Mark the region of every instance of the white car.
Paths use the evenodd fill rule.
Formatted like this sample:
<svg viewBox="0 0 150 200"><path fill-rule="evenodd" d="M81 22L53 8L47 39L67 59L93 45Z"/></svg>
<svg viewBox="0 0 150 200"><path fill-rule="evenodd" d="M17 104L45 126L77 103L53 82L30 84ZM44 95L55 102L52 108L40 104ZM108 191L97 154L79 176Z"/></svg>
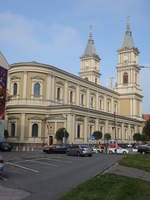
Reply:
<svg viewBox="0 0 150 200"><path fill-rule="evenodd" d="M110 148L108 149L108 153L113 154L111 153L123 154L127 154L130 152L128 150L120 147L116 147L118 148Z"/></svg>

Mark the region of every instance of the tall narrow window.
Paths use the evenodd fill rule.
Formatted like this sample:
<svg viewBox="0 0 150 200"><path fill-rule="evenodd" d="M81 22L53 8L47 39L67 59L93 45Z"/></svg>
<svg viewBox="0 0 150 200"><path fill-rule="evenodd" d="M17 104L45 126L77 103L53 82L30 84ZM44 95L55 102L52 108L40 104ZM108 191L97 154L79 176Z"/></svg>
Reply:
<svg viewBox="0 0 150 200"><path fill-rule="evenodd" d="M35 83L34 86L34 95L35 97L39 97L40 95L40 84L39 83Z"/></svg>
<svg viewBox="0 0 150 200"><path fill-rule="evenodd" d="M123 84L128 84L128 73L126 72L124 72L123 77Z"/></svg>
<svg viewBox="0 0 150 200"><path fill-rule="evenodd" d="M14 83L13 88L13 95L16 96L17 96L17 90L18 88L17 83Z"/></svg>
<svg viewBox="0 0 150 200"><path fill-rule="evenodd" d="M73 101L73 91L70 91L70 102L72 105Z"/></svg>
<svg viewBox="0 0 150 200"><path fill-rule="evenodd" d="M57 100L60 100L60 88L61 87L57 88L57 98L56 96Z"/></svg>
<svg viewBox="0 0 150 200"><path fill-rule="evenodd" d="M94 101L92 96L91 98L91 106L93 109L94 105Z"/></svg>
<svg viewBox="0 0 150 200"><path fill-rule="evenodd" d="M11 123L11 137L15 137L15 132L16 126L15 128L15 123Z"/></svg>
<svg viewBox="0 0 150 200"><path fill-rule="evenodd" d="M81 105L84 105L84 94L81 94Z"/></svg>
<svg viewBox="0 0 150 200"><path fill-rule="evenodd" d="M32 126L32 137L38 137L38 124L34 123Z"/></svg>
<svg viewBox="0 0 150 200"><path fill-rule="evenodd" d="M110 112L110 101L107 101L107 112Z"/></svg>
<svg viewBox="0 0 150 200"><path fill-rule="evenodd" d="M77 138L80 138L80 124L78 124L77 127Z"/></svg>

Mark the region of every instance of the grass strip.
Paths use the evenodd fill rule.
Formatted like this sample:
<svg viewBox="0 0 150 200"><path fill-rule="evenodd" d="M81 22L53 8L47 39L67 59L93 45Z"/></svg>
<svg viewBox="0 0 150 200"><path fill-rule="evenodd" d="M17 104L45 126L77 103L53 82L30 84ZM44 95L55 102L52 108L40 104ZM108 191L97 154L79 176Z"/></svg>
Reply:
<svg viewBox="0 0 150 200"><path fill-rule="evenodd" d="M150 155L148 154L142 155L144 154L137 154L133 155L129 154L121 160L120 159L119 164L124 166L131 167L143 170L149 172L150 172Z"/></svg>
<svg viewBox="0 0 150 200"><path fill-rule="evenodd" d="M70 192L61 197L59 200L142 200L149 200L150 198L150 182L148 182L137 179L111 174L106 174L104 175L100 175L93 178L80 185L75 188Z"/></svg>

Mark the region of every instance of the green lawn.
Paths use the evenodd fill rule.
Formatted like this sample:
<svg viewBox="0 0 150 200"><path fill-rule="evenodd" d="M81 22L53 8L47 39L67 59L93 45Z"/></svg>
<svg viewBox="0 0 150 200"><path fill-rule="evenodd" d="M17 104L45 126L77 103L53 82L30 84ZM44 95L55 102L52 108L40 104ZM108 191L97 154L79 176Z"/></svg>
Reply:
<svg viewBox="0 0 150 200"><path fill-rule="evenodd" d="M119 161L119 164L122 165L129 167L137 168L140 169L150 172L150 156L148 153L147 155L139 154L134 155L128 154L126 157Z"/></svg>
<svg viewBox="0 0 150 200"><path fill-rule="evenodd" d="M101 176L97 176L78 186L68 193L59 199L62 200L149 200L150 198L150 182L148 182L137 179L130 178L122 176L119 176L111 174L106 174Z"/></svg>

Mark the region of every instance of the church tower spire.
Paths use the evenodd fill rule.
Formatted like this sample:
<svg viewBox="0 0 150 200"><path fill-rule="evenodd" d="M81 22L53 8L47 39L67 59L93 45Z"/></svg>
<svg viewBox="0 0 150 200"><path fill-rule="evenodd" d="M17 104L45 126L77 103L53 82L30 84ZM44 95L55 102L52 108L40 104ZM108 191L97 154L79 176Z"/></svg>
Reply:
<svg viewBox="0 0 150 200"><path fill-rule="evenodd" d="M122 48L121 46L122 50L124 48L130 48L128 49L133 48L134 48L134 43L132 35L132 32L130 30L130 23L129 19L130 21L129 15L127 19L126 31L124 37L123 43L122 44Z"/></svg>
<svg viewBox="0 0 150 200"><path fill-rule="evenodd" d="M89 38L85 49L83 54L80 58L81 63L80 72L80 77L95 83L98 84L100 83L100 70L99 68L100 58L96 51L92 34L92 33L91 29L89 33Z"/></svg>
<svg viewBox="0 0 150 200"><path fill-rule="evenodd" d="M120 98L121 96L120 103L121 108L122 106L121 113L120 114L131 117L136 118L141 118L142 116L141 106L142 100L142 90L140 89L139 78L139 69L138 58L139 52L138 48L135 47L130 29L129 16L127 19L126 30L121 48L118 51L118 55L117 76L117 84L116 91L120 93Z"/></svg>

